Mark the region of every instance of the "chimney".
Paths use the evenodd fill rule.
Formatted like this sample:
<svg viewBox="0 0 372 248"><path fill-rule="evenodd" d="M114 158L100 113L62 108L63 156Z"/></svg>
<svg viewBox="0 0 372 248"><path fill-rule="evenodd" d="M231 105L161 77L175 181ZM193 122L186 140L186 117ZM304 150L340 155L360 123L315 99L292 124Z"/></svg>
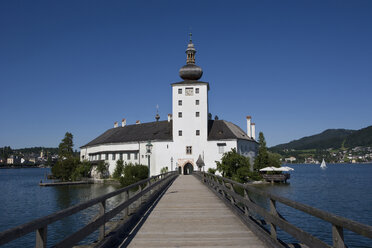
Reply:
<svg viewBox="0 0 372 248"><path fill-rule="evenodd" d="M251 123L252 133L252 137L255 141L255 123Z"/></svg>
<svg viewBox="0 0 372 248"><path fill-rule="evenodd" d="M168 121L169 123L172 119L172 114L168 114Z"/></svg>
<svg viewBox="0 0 372 248"><path fill-rule="evenodd" d="M114 128L117 128L118 126L118 122L115 122L114 124Z"/></svg>
<svg viewBox="0 0 372 248"><path fill-rule="evenodd" d="M126 119L124 117L122 120L122 127L125 127L126 125Z"/></svg>
<svg viewBox="0 0 372 248"><path fill-rule="evenodd" d="M136 124L140 124L140 120L138 120L137 119Z"/></svg>
<svg viewBox="0 0 372 248"><path fill-rule="evenodd" d="M251 116L248 116L246 117L247 121L247 135L248 137L252 137L251 132Z"/></svg>

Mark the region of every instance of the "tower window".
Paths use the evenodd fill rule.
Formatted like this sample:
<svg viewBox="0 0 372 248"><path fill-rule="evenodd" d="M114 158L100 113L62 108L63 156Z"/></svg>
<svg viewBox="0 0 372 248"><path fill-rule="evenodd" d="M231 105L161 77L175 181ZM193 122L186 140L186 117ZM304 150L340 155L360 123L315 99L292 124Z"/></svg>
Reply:
<svg viewBox="0 0 372 248"><path fill-rule="evenodd" d="M182 89L180 89L182 88L178 89L178 94L182 94Z"/></svg>
<svg viewBox="0 0 372 248"><path fill-rule="evenodd" d="M192 146L186 146L186 154L192 154Z"/></svg>
<svg viewBox="0 0 372 248"><path fill-rule="evenodd" d="M195 103L197 105L199 105L199 100L196 100Z"/></svg>
<svg viewBox="0 0 372 248"><path fill-rule="evenodd" d="M199 92L199 88L195 88L195 93L198 94Z"/></svg>
<svg viewBox="0 0 372 248"><path fill-rule="evenodd" d="M180 130L178 132L180 137L181 135L182 137L182 130Z"/></svg>
<svg viewBox="0 0 372 248"><path fill-rule="evenodd" d="M182 118L182 112L178 112L178 117L181 118Z"/></svg>
<svg viewBox="0 0 372 248"><path fill-rule="evenodd" d="M196 130L196 136L199 136L200 134L200 130Z"/></svg>
<svg viewBox="0 0 372 248"><path fill-rule="evenodd" d="M196 112L196 117L199 117L200 116L200 112Z"/></svg>
<svg viewBox="0 0 372 248"><path fill-rule="evenodd" d="M182 100L179 100L178 103L179 106L182 106Z"/></svg>

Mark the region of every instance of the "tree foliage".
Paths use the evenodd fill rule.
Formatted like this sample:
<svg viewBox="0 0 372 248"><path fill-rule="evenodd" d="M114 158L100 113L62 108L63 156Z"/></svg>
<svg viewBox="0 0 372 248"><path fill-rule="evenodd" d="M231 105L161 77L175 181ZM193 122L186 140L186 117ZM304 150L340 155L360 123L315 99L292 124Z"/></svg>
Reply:
<svg viewBox="0 0 372 248"><path fill-rule="evenodd" d="M264 135L262 132L260 132L258 141L259 143L259 148L258 153L255 159L254 164L254 170L258 171L263 168L268 166L269 162L269 157L266 145L266 143Z"/></svg>
<svg viewBox="0 0 372 248"><path fill-rule="evenodd" d="M1 148L0 149L0 157L4 159L4 160L6 164L6 161L10 156L13 152L13 151L10 146L5 146Z"/></svg>
<svg viewBox="0 0 372 248"><path fill-rule="evenodd" d="M277 153L268 152L268 166L279 167L281 166L281 155Z"/></svg>
<svg viewBox="0 0 372 248"><path fill-rule="evenodd" d="M248 158L237 153L235 148L234 148L230 151L225 153L222 157L221 162L217 161L216 162L217 166L217 170L222 173L222 176L225 177L235 179L240 181L238 182L246 182L248 179L248 175L246 172L250 170L250 165L249 158Z"/></svg>
<svg viewBox="0 0 372 248"><path fill-rule="evenodd" d="M73 135L67 131L59 146L58 152L59 154L59 158L56 164L52 168L52 172L55 177L64 181L76 180L80 174L85 172L86 168L85 167L86 165L78 169L80 162L79 157L74 157L73 148ZM75 170L80 170L76 173Z"/></svg>
<svg viewBox="0 0 372 248"><path fill-rule="evenodd" d="M124 176L122 177L120 177L120 182L123 187L133 184L141 180L148 178L148 167L143 165L139 165L139 164L134 165L131 163L124 167Z"/></svg>
<svg viewBox="0 0 372 248"><path fill-rule="evenodd" d="M86 160L84 160L84 161L78 164L75 169L72 173L72 180L80 180L81 178L85 178L90 177L90 173L91 173L92 166L90 162Z"/></svg>
<svg viewBox="0 0 372 248"><path fill-rule="evenodd" d="M257 157L255 159L254 165L254 169L257 173L260 169L267 167L280 167L281 165L281 155L277 153L273 153L268 151L266 145L266 143L264 135L261 131L259 134L259 141L258 139L259 144L259 148Z"/></svg>
<svg viewBox="0 0 372 248"><path fill-rule="evenodd" d="M161 167L160 173L163 174L167 172L168 172L168 167L163 167L162 169Z"/></svg>
<svg viewBox="0 0 372 248"><path fill-rule="evenodd" d="M99 162L96 167L95 169L100 173L100 177L103 178L105 178L109 176L109 164L107 162L103 161L99 161Z"/></svg>
<svg viewBox="0 0 372 248"><path fill-rule="evenodd" d="M73 149L73 136L71 133L67 132L66 132L65 136L60 144L59 143L58 154L60 159L65 159L73 157L74 154Z"/></svg>
<svg viewBox="0 0 372 248"><path fill-rule="evenodd" d="M208 168L208 173L215 174L217 170L216 168Z"/></svg>
<svg viewBox="0 0 372 248"><path fill-rule="evenodd" d="M120 179L120 178L122 175L124 171L124 164L123 160L117 160L115 169L113 173L112 177L116 179Z"/></svg>
<svg viewBox="0 0 372 248"><path fill-rule="evenodd" d="M72 158L63 159L65 160L59 159L57 162L52 168L52 174L57 178L62 180L63 181L69 181L73 180L73 177L72 176L74 172L78 166L80 162L79 158L77 157L70 157Z"/></svg>

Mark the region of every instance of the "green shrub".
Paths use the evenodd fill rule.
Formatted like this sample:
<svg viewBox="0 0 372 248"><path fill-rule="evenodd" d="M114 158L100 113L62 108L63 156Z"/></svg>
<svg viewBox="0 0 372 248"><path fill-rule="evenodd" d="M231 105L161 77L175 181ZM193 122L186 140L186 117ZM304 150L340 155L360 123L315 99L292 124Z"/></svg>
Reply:
<svg viewBox="0 0 372 248"><path fill-rule="evenodd" d="M260 173L256 171L252 171L254 172L250 172L248 175L248 178L251 180L255 181L259 181L262 180L262 177Z"/></svg>
<svg viewBox="0 0 372 248"><path fill-rule="evenodd" d="M168 172L168 167L163 167L160 171L161 174Z"/></svg>
<svg viewBox="0 0 372 248"><path fill-rule="evenodd" d="M118 179L122 176L124 169L124 165L123 160L118 160L116 163L116 167L113 173L112 177L116 179Z"/></svg>
<svg viewBox="0 0 372 248"><path fill-rule="evenodd" d="M207 172L211 174L215 174L217 170L216 168L209 168Z"/></svg>
<svg viewBox="0 0 372 248"><path fill-rule="evenodd" d="M71 177L73 181L79 180L84 177L86 177L85 178L90 176L90 174L92 167L91 163L86 160L85 159L82 163L78 164L74 171L73 172Z"/></svg>
<svg viewBox="0 0 372 248"><path fill-rule="evenodd" d="M96 169L101 175L101 178L103 178L107 177L109 173L108 172L108 167L109 167L108 163L104 162L105 161L101 161L97 164Z"/></svg>
<svg viewBox="0 0 372 248"><path fill-rule="evenodd" d="M148 178L148 167L143 165L139 165L139 164L134 165L130 163L124 167L124 176L122 177L120 177L120 182L122 187L124 187L135 183L141 180Z"/></svg>

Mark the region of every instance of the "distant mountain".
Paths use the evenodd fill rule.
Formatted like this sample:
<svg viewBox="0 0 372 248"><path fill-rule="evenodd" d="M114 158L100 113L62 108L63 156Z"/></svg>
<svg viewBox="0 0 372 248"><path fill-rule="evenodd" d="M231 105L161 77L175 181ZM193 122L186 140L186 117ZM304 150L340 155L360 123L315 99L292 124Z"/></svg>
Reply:
<svg viewBox="0 0 372 248"><path fill-rule="evenodd" d="M319 134L314 135L306 137L283 144L277 145L270 148L273 151L277 151L287 149L303 150L312 149L317 149L340 148L343 146L349 148L359 146L372 146L372 126L370 126L359 130L337 129L329 129Z"/></svg>
<svg viewBox="0 0 372 248"><path fill-rule="evenodd" d="M344 146L347 147L365 146L369 146L372 147L372 126L368 126L368 127L358 130L347 137Z"/></svg>

